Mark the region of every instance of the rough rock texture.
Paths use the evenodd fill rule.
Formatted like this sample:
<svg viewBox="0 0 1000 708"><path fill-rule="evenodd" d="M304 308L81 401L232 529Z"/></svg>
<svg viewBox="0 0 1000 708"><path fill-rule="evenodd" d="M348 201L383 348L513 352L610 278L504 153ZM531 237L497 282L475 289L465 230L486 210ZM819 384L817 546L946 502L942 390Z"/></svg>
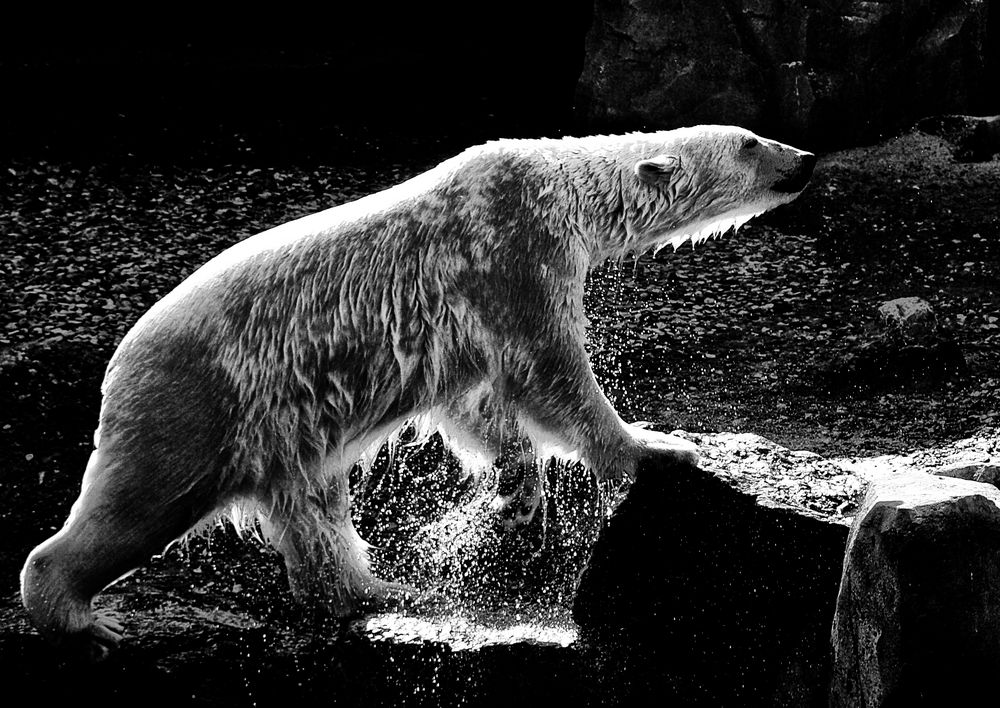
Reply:
<svg viewBox="0 0 1000 708"><path fill-rule="evenodd" d="M933 474L988 484L1000 487L1000 464L992 463L955 463L935 470Z"/></svg>
<svg viewBox="0 0 1000 708"><path fill-rule="evenodd" d="M828 705L833 667L829 639L842 574L847 525L866 516L867 510L858 511L867 489L891 489L895 479L909 480L897 499L933 497L943 485L957 484L996 497L995 488L947 479L935 475L971 476L987 482L1000 467L1000 434L984 429L981 434L939 448L875 457L826 459L808 451L791 451L753 434L695 434L674 431L700 444L703 470L644 470L598 540L578 591L574 617L581 627L580 649L600 656L601 672L620 676L619 682L596 686L636 705L672 696L693 705ZM969 611L985 610L1000 581L989 570L962 575L960 566L948 567L949 545L964 537L956 557L979 555L987 565L995 542L991 532L981 534L979 521L961 515L929 534L928 546L948 551L927 557L944 563L946 585L939 587L931 574L910 601L910 606L970 597ZM940 672L913 697L939 697L947 675ZM1000 633L1000 619L981 614L980 634ZM901 652L920 652L926 636L917 633ZM955 627L954 641L970 630L968 621ZM960 502L973 510L992 507L977 500ZM868 672L880 670L859 660ZM957 696L963 688L950 687Z"/></svg>
<svg viewBox="0 0 1000 708"><path fill-rule="evenodd" d="M833 629L834 674L830 705L848 707L919 705L965 705L994 691L994 678L1000 670L1000 492L991 485L903 470L874 478L851 532Z"/></svg>
<svg viewBox="0 0 1000 708"><path fill-rule="evenodd" d="M687 435L701 444L705 468L644 469L598 540L578 591L573 617L581 625L583 646L599 647L606 671L622 677L613 697L628 705L643 705L675 698L689 705L825 706L830 669L828 639L848 529L838 510L861 484L854 476L814 454L787 450L754 435ZM650 672L652 666L663 666L661 673Z"/></svg>
<svg viewBox="0 0 1000 708"><path fill-rule="evenodd" d="M956 441L941 447L916 450L905 454L893 454L868 457L834 458L828 461L845 472L862 480L865 486L871 481L901 472L926 472L932 474L970 479L964 470L973 475L978 467L988 472L989 468L1000 468L1000 429L993 427L985 427L977 435ZM983 478L974 481L989 481Z"/></svg>
<svg viewBox="0 0 1000 708"><path fill-rule="evenodd" d="M963 162L977 162L988 161L1000 152L1000 116L935 115L918 121L915 127L922 132L944 138L954 145L954 155L957 160Z"/></svg>
<svg viewBox="0 0 1000 708"><path fill-rule="evenodd" d="M918 297L902 297L882 303L868 328L868 336L864 340L852 342L842 350L833 352L829 359L816 362L822 384L831 391L857 390L869 391L912 386L920 388L929 388L963 376L967 369L964 355L949 327L939 322L931 305Z"/></svg>
<svg viewBox="0 0 1000 708"><path fill-rule="evenodd" d="M928 302L920 298L914 297L901 297L882 303L878 308L884 327L891 331L899 331L902 336L917 337L935 328L936 318L933 309Z"/></svg>
<svg viewBox="0 0 1000 708"><path fill-rule="evenodd" d="M507 706L512 696L531 696L533 701L555 705L562 699L583 706L601 678L588 670L574 641L577 635L573 626L540 624L535 616L497 618L498 624L453 616L423 618L400 614L379 615L343 625L265 620L245 605L229 609L218 608L218 595L211 591L200 597L186 597L174 587L180 568L161 573L144 573L144 586L116 593L109 604L128 617L130 642L106 662L95 666L63 661L32 632L23 613L7 604L0 608L0 676L8 695L30 695L38 705L64 705L79 702L81 694L93 689L100 692L100 704L107 706L357 706Z"/></svg>
<svg viewBox="0 0 1000 708"><path fill-rule="evenodd" d="M711 0L704 2L633 0L597 0L586 47L585 65L578 84L577 109L583 120L600 127L668 127L703 122L736 123L815 148L858 143L932 113L991 112L997 102L991 74L990 33L996 33L996 20L986 0L904 0L785 3L774 0Z"/></svg>

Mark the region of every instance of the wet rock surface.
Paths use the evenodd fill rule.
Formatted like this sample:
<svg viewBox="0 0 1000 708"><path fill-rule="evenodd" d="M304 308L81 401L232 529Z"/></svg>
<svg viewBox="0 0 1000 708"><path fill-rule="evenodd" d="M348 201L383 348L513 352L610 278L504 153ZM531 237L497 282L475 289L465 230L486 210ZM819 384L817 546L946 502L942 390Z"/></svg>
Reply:
<svg viewBox="0 0 1000 708"><path fill-rule="evenodd" d="M830 668L827 643L847 532L846 519L839 513L861 482L814 454L789 451L754 435L696 436L705 455L704 469L643 469L628 496L617 509L595 547L578 592L574 613L586 639L604 647L607 669L623 678L622 689L635 705L666 696L700 705L825 706ZM660 675L648 674L650 666L670 667Z"/></svg>
<svg viewBox="0 0 1000 708"><path fill-rule="evenodd" d="M832 706L958 705L973 704L993 691L993 678L1000 669L1000 493L992 485L904 470L875 476L851 532L833 629L834 671L831 695Z"/></svg>
<svg viewBox="0 0 1000 708"><path fill-rule="evenodd" d="M297 621L284 623L262 618L246 607L230 612L218 609L214 595L181 600L167 589L177 581L166 574L145 573L142 590L134 588L113 594L103 604L124 613L130 624L130 640L109 661L93 666L62 660L29 629L21 613L6 605L0 612L0 655L4 660L5 685L29 693L41 704L53 705L78 699L85 686L101 685L104 705L179 705L232 706L300 704L334 706L508 706L511 695L528 695L552 702L564 696L584 704L596 677L587 674L574 646L575 631L571 626L537 625L526 615L521 623L499 627L452 615L436 617L384 614L345 624ZM138 595L150 598L145 609L136 609Z"/></svg>
<svg viewBox="0 0 1000 708"><path fill-rule="evenodd" d="M988 426L974 435L943 445L896 454L831 458L830 462L850 474L858 477L863 483L898 472L920 472L965 478L962 470L968 470L971 475L978 469L988 470L1000 465L1000 430Z"/></svg>
<svg viewBox="0 0 1000 708"><path fill-rule="evenodd" d="M585 65L577 89L577 108L586 119L597 124L667 127L704 122L730 122L775 132L789 139L827 146L867 140L932 112L971 112L995 100L990 94L991 41L996 30L989 3L976 0L941 2L849 2L787 3L766 0L740 3L721 0L699 3L598 1L587 39Z"/></svg>

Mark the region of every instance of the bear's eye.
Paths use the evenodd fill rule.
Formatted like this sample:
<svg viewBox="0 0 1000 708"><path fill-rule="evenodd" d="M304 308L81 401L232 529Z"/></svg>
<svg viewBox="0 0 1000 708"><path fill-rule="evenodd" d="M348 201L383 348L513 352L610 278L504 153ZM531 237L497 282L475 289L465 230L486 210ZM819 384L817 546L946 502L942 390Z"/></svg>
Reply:
<svg viewBox="0 0 1000 708"><path fill-rule="evenodd" d="M749 150L754 148L759 145L759 140L754 137L750 137L745 139L741 147L744 150Z"/></svg>

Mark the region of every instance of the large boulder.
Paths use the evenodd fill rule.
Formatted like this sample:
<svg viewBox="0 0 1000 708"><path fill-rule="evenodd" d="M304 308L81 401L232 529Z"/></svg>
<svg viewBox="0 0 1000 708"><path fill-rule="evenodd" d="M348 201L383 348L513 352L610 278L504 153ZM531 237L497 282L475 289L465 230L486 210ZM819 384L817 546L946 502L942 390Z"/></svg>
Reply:
<svg viewBox="0 0 1000 708"><path fill-rule="evenodd" d="M990 485L903 469L875 474L851 531L833 628L834 672L830 705L852 708L911 705L968 705L978 696L991 695L1000 665L1000 491Z"/></svg>
<svg viewBox="0 0 1000 708"><path fill-rule="evenodd" d="M826 706L830 673L829 636L848 529L841 511L862 485L856 476L812 453L791 451L751 434L686 435L698 444L703 455L702 467L642 467L636 481L596 543L576 596L574 618L581 627L581 644L599 656L602 674L617 677L602 698L607 704L640 705L678 701L686 705Z"/></svg>
<svg viewBox="0 0 1000 708"><path fill-rule="evenodd" d="M816 364L821 385L833 392L873 391L904 387L931 388L965 375L967 370L964 354L950 329L939 322L931 305L923 299L915 297L901 297L880 304L864 338L851 340L841 350L820 354Z"/></svg>
<svg viewBox="0 0 1000 708"><path fill-rule="evenodd" d="M904 0L790 3L773 0L710 0L700 3L597 0L577 92L577 111L586 122L599 127L666 127L705 122L736 123L813 147L829 147L860 142L932 113L982 111L996 105L987 34L992 31L989 3L984 0Z"/></svg>
<svg viewBox="0 0 1000 708"><path fill-rule="evenodd" d="M1000 152L1000 116L936 115L919 120L915 127L925 133L942 137L954 145L954 155L957 160L964 162L976 162L987 161Z"/></svg>

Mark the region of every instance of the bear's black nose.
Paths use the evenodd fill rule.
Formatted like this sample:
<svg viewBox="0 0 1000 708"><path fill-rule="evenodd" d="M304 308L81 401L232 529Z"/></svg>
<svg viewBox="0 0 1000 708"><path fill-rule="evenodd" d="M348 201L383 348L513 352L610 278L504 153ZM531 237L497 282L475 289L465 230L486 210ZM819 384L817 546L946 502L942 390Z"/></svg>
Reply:
<svg viewBox="0 0 1000 708"><path fill-rule="evenodd" d="M816 155L811 153L805 153L801 159L802 168L807 177L811 175L816 163L817 159Z"/></svg>
<svg viewBox="0 0 1000 708"><path fill-rule="evenodd" d="M799 159L799 164L795 169L775 183L772 187L773 191L788 193L796 193L802 191L807 184L812 174L817 159L815 154L805 152L800 154Z"/></svg>

